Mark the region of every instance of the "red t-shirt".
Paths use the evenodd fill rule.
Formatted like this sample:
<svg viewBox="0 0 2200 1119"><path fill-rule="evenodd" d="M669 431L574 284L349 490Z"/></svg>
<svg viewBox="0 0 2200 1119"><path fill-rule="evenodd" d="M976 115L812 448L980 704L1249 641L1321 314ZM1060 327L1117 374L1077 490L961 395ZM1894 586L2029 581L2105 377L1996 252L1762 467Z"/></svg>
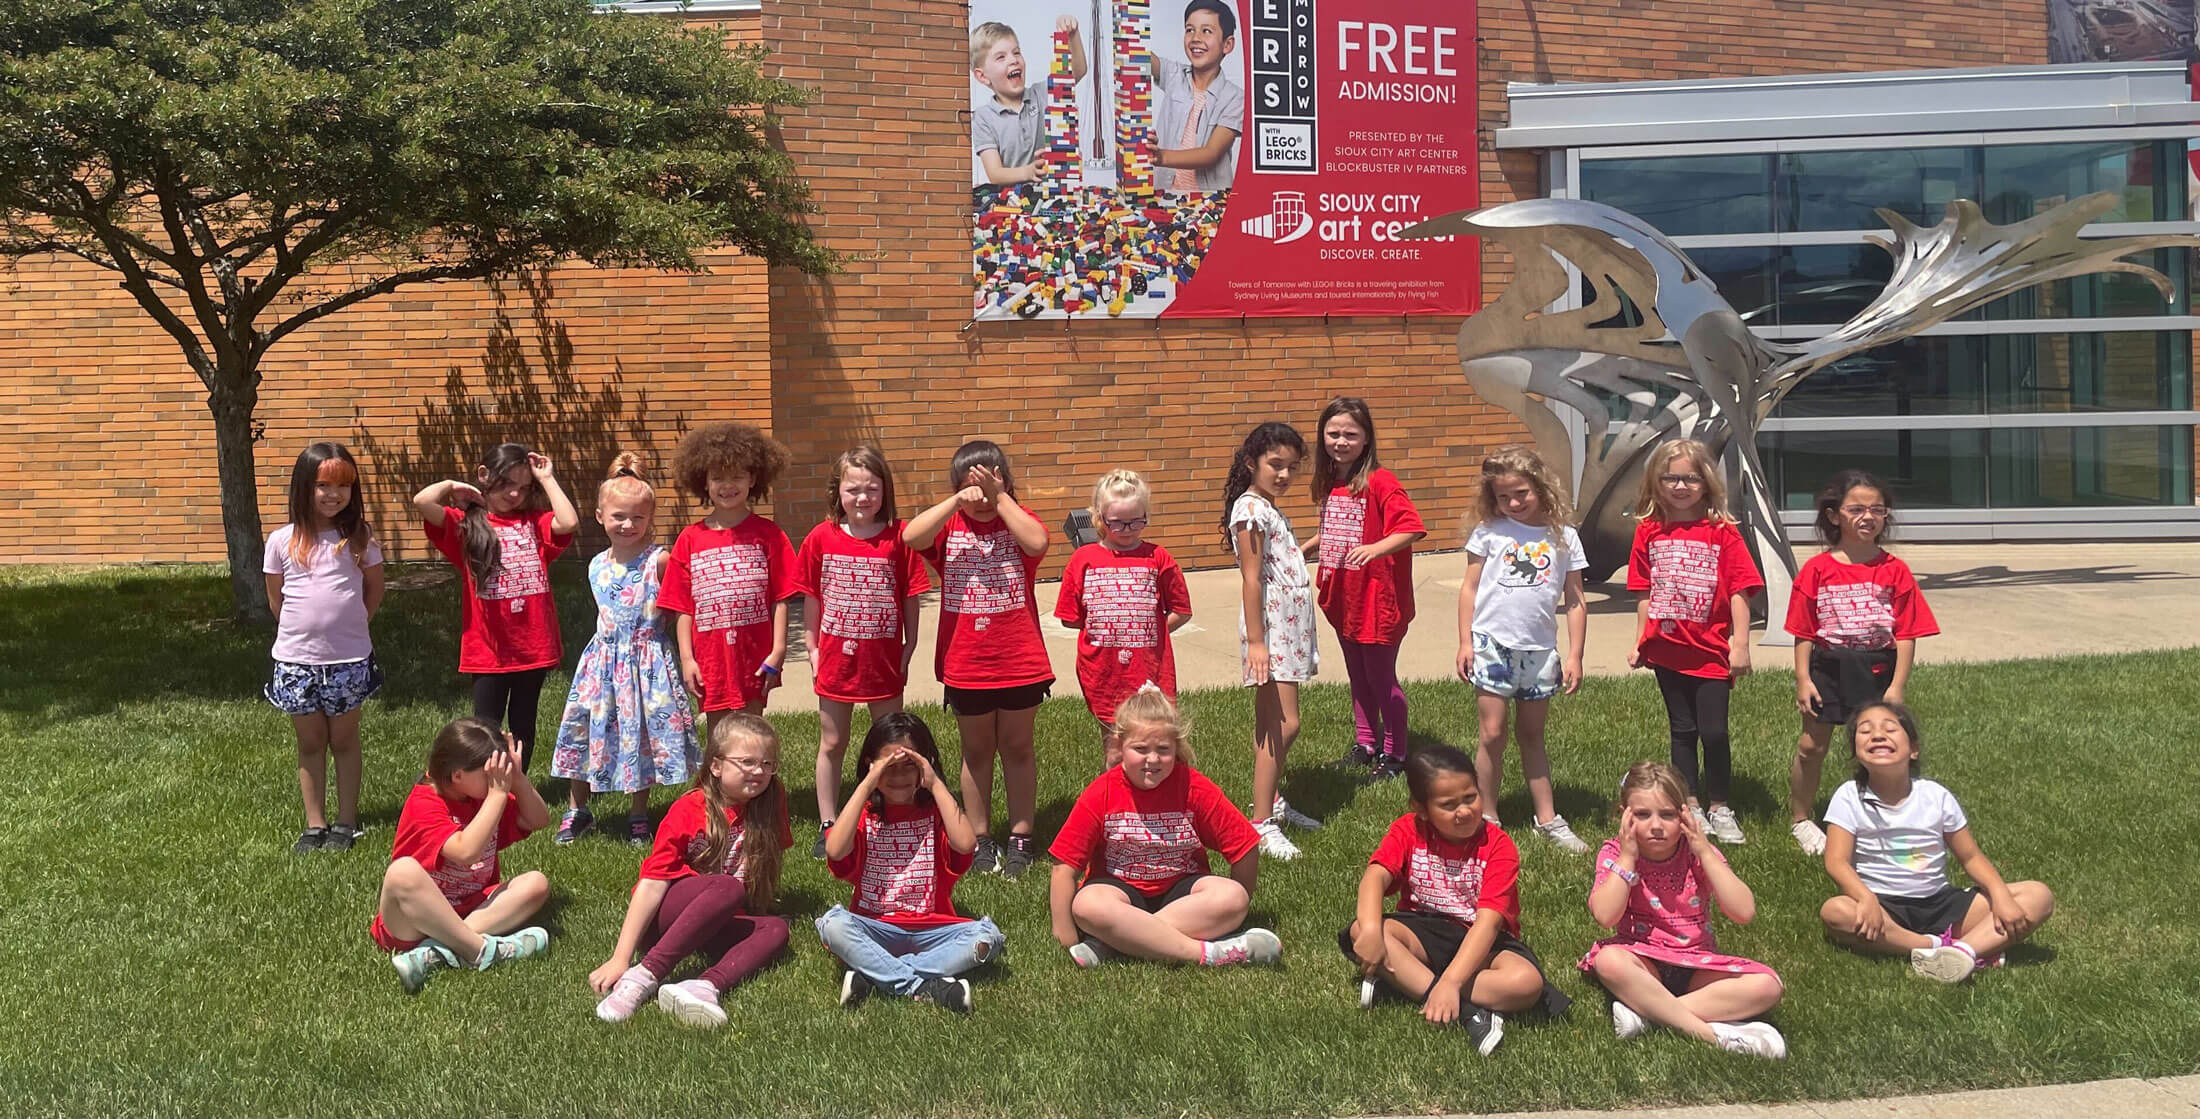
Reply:
<svg viewBox="0 0 2200 1119"><path fill-rule="evenodd" d="M1505 832L1484 822L1473 839L1463 845L1444 838L1412 812L1396 819L1368 861L1387 870L1392 878L1391 890L1399 895L1398 911L1441 915L1471 925L1480 909L1490 909L1503 916L1505 930L1519 936L1520 900L1518 890L1519 857L1516 846Z"/></svg>
<svg viewBox="0 0 2200 1119"><path fill-rule="evenodd" d="M423 781L412 788L400 812L390 861L409 856L426 869L444 897L462 918L484 903L490 890L500 882L499 852L531 834L520 823L516 798L509 794L498 823L496 834L485 852L475 862L463 866L444 864L442 851L446 842L470 824L485 802L481 799L448 797L439 792L431 782Z"/></svg>
<svg viewBox="0 0 2200 1119"><path fill-rule="evenodd" d="M857 824L854 846L848 858L829 861L830 873L854 886L849 911L906 928L929 928L969 920L956 913L952 898L953 885L970 869L975 853L956 853L949 842L939 809L930 800L921 798L908 806L866 805Z"/></svg>
<svg viewBox="0 0 2200 1119"><path fill-rule="evenodd" d="M1025 554L1004 521L979 522L957 509L922 555L941 575L941 617L938 627L935 668L938 679L947 686L973 690L1010 688L1052 681L1053 675L1039 627L1034 585L1042 557Z"/></svg>
<svg viewBox="0 0 2200 1119"><path fill-rule="evenodd" d="M1079 629L1077 675L1090 711L1102 722L1112 724L1116 706L1143 685L1151 681L1173 700L1176 694L1175 668L1167 618L1170 613L1190 615L1191 605L1184 575L1168 551L1148 542L1122 554L1096 542L1079 548L1070 558L1064 572L1054 616Z"/></svg>
<svg viewBox="0 0 2200 1119"><path fill-rule="evenodd" d="M1829 552L1814 556L1800 568L1792 589L1785 629L1793 636L1825 646L1869 650L1890 648L1896 641L1931 636L1941 631L1905 561L1883 551L1872 561L1860 564L1844 563Z"/></svg>
<svg viewBox="0 0 2200 1119"><path fill-rule="evenodd" d="M1714 679L1730 677L1731 597L1764 587L1736 526L1708 518L1671 524L1647 517L1639 523L1631 551L1627 584L1629 591L1649 593L1648 619L1638 641L1644 665L1668 668L1686 675Z"/></svg>
<svg viewBox="0 0 2200 1119"><path fill-rule="evenodd" d="M705 791L694 788L674 801L659 824L651 851L640 866L640 879L674 881L701 874L723 873L739 877L745 846L745 805L730 805L724 810L730 836L725 855L717 867L703 865L709 843L705 828L707 805ZM792 847L792 830L783 820L781 832L782 851Z"/></svg>
<svg viewBox="0 0 2200 1119"><path fill-rule="evenodd" d="M1334 488L1324 502L1321 515L1317 603L1342 640L1363 644L1399 645L1415 612L1411 548L1386 556L1362 567L1347 566L1346 557L1355 547L1376 542L1399 532L1426 532L1417 510L1390 470L1378 468L1369 474L1365 490L1355 495L1347 485Z"/></svg>
<svg viewBox="0 0 2200 1119"><path fill-rule="evenodd" d="M490 513L487 519L500 540L500 564L485 586L478 586L466 559L462 508L446 507L441 525L423 523L427 540L457 568L461 579L462 629L459 671L474 674L508 673L555 666L562 659L562 643L548 576L548 565L572 544L573 536L552 533L553 512L530 512L508 517Z"/></svg>
<svg viewBox="0 0 2200 1119"><path fill-rule="evenodd" d="M769 519L752 514L731 528L717 529L700 522L682 531L671 552L657 598L658 609L689 615L693 620L692 650L703 684L703 711L761 707L763 691L757 671L774 646L773 605L796 595L795 555L784 533Z"/></svg>
<svg viewBox="0 0 2200 1119"><path fill-rule="evenodd" d="M1244 815L1212 781L1180 760L1171 774L1152 790L1137 790L1118 765L1104 772L1080 795L1050 848L1050 854L1062 864L1081 867L1083 877L1105 872L1149 896L1162 895L1183 878L1210 873L1208 850L1215 850L1234 863L1258 846L1258 835Z"/></svg>
<svg viewBox="0 0 2200 1119"><path fill-rule="evenodd" d="M816 695L842 702L868 702L901 696L906 687L902 639L904 601L931 588L921 557L901 541L902 522L896 521L868 541L857 539L834 522L819 523L807 536L796 559L796 590L821 602L817 647L809 649Z"/></svg>

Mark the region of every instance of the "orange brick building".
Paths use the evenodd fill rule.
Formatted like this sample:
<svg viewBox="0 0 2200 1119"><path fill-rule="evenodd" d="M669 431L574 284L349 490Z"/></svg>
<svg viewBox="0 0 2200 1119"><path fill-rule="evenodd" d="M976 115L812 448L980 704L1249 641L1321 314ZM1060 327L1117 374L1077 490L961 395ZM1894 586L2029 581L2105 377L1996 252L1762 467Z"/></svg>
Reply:
<svg viewBox="0 0 2200 1119"><path fill-rule="evenodd" d="M818 235L851 261L845 273L821 279L772 271L728 253L701 277L566 267L529 282L408 289L302 329L269 355L259 408L261 505L273 529L290 460L306 441L337 437L360 453L386 546L403 559L426 554L402 501L413 488L464 469L486 443L512 438L549 452L579 497L619 448L641 449L661 463L686 425L713 418L762 423L792 447L798 464L772 512L797 537L823 514L824 471L835 452L857 439L878 442L898 468L906 508L941 495L946 458L964 438L992 437L1010 448L1026 500L1051 524L1082 504L1093 476L1118 463L1146 471L1157 491L1155 535L1197 566L1224 561L1212 530L1229 453L1251 422L1282 417L1307 427L1331 394L1363 394L1376 409L1383 455L1436 526L1428 545L1454 547L1479 451L1523 434L1514 419L1471 395L1452 356L1456 318L969 324L967 6L947 0L779 0L711 5L676 18L723 21L773 49L771 65L818 95L781 133L822 207ZM222 552L211 430L200 387L170 343L103 271L41 258L0 276L0 562L220 560ZM1485 205L1546 192L1557 161L1541 150L1498 150L1509 113L1507 84L1634 81L2043 63L2047 54L2044 0L1703 0L1648 2L1481 0L1481 184ZM1504 287L1509 263L1493 252L1484 261L1485 298Z"/></svg>

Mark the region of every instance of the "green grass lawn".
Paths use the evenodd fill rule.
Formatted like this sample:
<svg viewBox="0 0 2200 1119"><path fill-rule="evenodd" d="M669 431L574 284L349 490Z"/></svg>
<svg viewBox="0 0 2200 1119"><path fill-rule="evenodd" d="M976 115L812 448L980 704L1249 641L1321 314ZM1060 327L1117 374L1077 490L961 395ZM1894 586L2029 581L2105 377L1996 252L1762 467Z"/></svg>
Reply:
<svg viewBox="0 0 2200 1119"><path fill-rule="evenodd" d="M584 976L608 954L639 856L600 837L560 850L545 833L508 852L506 874L541 868L554 884L549 955L482 975L443 973L412 999L364 935L398 808L436 728L467 707L454 649L455 597L448 583L393 591L375 630L389 685L365 716L367 840L349 855L291 856L299 819L288 721L259 698L267 639L227 625L225 583L205 567L82 571L0 570L0 750L11 766L0 833L0 1083L22 1113L373 1115L589 1114L1326 1115L1835 1098L2194 1072L2200 1048L2200 926L2190 917L2200 825L2195 687L2200 651L1921 669L1914 684L1928 774L1952 787L2005 876L2046 880L2060 900L2056 918L2001 971L1952 988L1911 980L1900 962L1855 957L1823 942L1815 915L1830 883L1785 837L1784 770L1797 725L1783 673L1749 679L1735 697L1736 802L1753 841L1731 859L1760 902L1755 926L1720 925L1723 946L1779 968L1789 997L1774 1015L1792 1050L1784 1064L1726 1055L1669 1035L1615 1042L1601 996L1570 965L1598 934L1585 909L1589 862L1522 838L1525 933L1577 1004L1561 1022L1517 1025L1488 1061L1400 1004L1359 1012L1353 975L1333 945L1366 855L1405 802L1402 781L1364 787L1322 769L1349 733L1348 695L1336 685L1311 688L1289 791L1294 804L1332 821L1297 863L1264 866L1254 916L1284 938L1283 967L1219 971L1118 964L1081 974L1047 935L1044 876L970 881L957 894L966 912L991 914L1010 937L1006 963L980 979L972 1018L882 1000L849 1014L835 1008L837 970L806 920L847 895L806 853L816 829L808 777L815 717L779 716L797 820L782 909L797 918L793 956L729 997L724 1031L688 1032L651 1007L619 1028L596 1022ZM1599 678L1555 705L1550 733L1562 809L1593 844L1610 834L1609 792L1628 762L1664 754L1663 716L1650 680ZM1040 721L1042 832L1050 836L1098 760L1082 703L1049 702ZM1203 769L1240 797L1249 782L1250 700L1234 690L1187 697ZM1473 700L1458 684L1411 686L1414 738L1472 746ZM577 564L557 565L570 664L593 620ZM954 720L927 708L953 766ZM1501 807L1517 823L1527 810L1516 776ZM554 727L565 678L552 676L543 722Z"/></svg>

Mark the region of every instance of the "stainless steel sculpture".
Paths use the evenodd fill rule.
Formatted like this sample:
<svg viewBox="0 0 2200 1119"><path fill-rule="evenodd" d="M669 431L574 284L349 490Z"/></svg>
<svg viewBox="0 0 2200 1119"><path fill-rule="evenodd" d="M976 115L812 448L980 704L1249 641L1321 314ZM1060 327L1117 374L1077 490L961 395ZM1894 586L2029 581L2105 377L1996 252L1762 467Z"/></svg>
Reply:
<svg viewBox="0 0 2200 1119"><path fill-rule="evenodd" d="M1693 437L1723 456L1736 514L1768 580L1768 616L1782 619L1797 560L1786 542L1757 448L1758 425L1802 379L1844 357L1908 337L1978 306L2034 285L2090 273L2121 272L2144 276L2168 299L2175 289L2160 272L2120 258L2161 247L2200 245L2200 236L2164 235L2083 239L2079 230L2120 203L2106 192L2075 199L2029 220L2005 226L1989 223L1971 200L1952 201L1939 225L1922 229L1890 210L1878 210L1893 235L1867 238L1894 256L1893 276L1876 299L1849 321L1811 342L1788 344L1760 340L1679 247L1639 218L1603 204L1574 199L1532 199L1432 218L1401 233L1402 238L1469 235L1496 242L1512 251L1515 278L1497 300L1463 322L1457 348L1467 379L1484 398L1520 416L1544 459L1562 471L1574 463L1576 449L1569 428L1549 406L1563 405L1580 414L1585 434L1576 504L1592 572L1623 565L1635 528L1628 511L1651 447L1674 437ZM1581 279L1588 282L1588 304L1568 309ZM1765 629L1767 643L1787 643L1777 621Z"/></svg>

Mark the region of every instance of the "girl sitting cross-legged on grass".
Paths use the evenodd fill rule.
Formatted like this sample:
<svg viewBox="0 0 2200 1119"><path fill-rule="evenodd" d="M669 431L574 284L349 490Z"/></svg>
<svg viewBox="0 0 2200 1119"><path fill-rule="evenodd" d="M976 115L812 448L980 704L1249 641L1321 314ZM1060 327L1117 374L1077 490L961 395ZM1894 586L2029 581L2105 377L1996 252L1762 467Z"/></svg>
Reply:
<svg viewBox="0 0 2200 1119"><path fill-rule="evenodd" d="M657 829L651 853L644 860L611 956L587 976L591 988L605 996L595 1009L599 1019L623 1022L654 994L660 1007L684 1024L709 1028L727 1021L719 1000L728 989L757 972L787 947L790 932L785 918L767 914L776 896L785 851L792 843L785 789L778 776L780 744L772 725L754 711L727 711L709 726L709 750L691 790L673 802ZM711 961L697 979L659 986L677 964L695 952ZM629 966L637 950L644 953L640 962Z"/></svg>
<svg viewBox="0 0 2200 1119"><path fill-rule="evenodd" d="M1600 848L1589 906L1595 921L1617 934L1594 944L1578 965L1611 992L1614 1032L1622 1039L1634 1037L1655 1023L1731 1051L1776 1059L1786 1056L1785 1040L1772 1025L1752 1020L1779 1003L1784 985L1768 965L1718 952L1711 922L1712 905L1740 924L1755 917L1754 895L1729 868L1688 809L1686 788L1672 766L1642 761L1631 767L1620 785L1619 834Z"/></svg>
<svg viewBox="0 0 2200 1119"><path fill-rule="evenodd" d="M835 906L815 921L821 942L844 963L839 1003L851 1007L875 988L967 1013L971 1008L971 985L959 975L998 958L1006 939L988 916L972 920L958 915L951 896L956 882L970 870L977 836L940 774L940 761L932 733L919 716L898 710L873 723L857 757L858 785L825 837L829 870L854 886L849 907Z"/></svg>
<svg viewBox="0 0 2200 1119"><path fill-rule="evenodd" d="M1080 966L1091 967L1112 954L1213 965L1274 962L1281 952L1278 937L1263 927L1239 930L1247 915L1258 869L1259 835L1219 787L1192 767L1186 732L1175 705L1150 683L1117 706L1115 721L1121 764L1104 771L1080 796L1049 850L1055 860L1049 892L1053 934ZM1231 864L1228 878L1210 873L1208 850L1218 850Z"/></svg>
<svg viewBox="0 0 2200 1119"><path fill-rule="evenodd" d="M1371 857L1360 881L1356 919L1338 935L1341 948L1362 969L1361 1006L1372 1006L1378 977L1423 1006L1423 1016L1433 1024L1461 1024L1482 1055L1489 1055L1503 1038L1503 1013L1515 1013L1540 1004L1548 1014L1562 1013L1570 1001L1545 980L1538 957L1519 939L1518 852L1510 837L1483 817L1475 765L1463 752L1448 746L1430 746L1410 754L1404 765L1412 811L1396 819ZM1383 897L1394 891L1400 895L1396 912L1383 914Z"/></svg>
<svg viewBox="0 0 2200 1119"><path fill-rule="evenodd" d="M1820 915L1830 935L1845 945L1867 952L1908 955L1915 975L1948 983L1960 982L1981 966L2000 966L2003 949L2033 933L2053 913L2054 899L2048 888L2035 880L2006 884L1971 834L1964 811L1944 786L1917 776L1921 738L1913 715L1899 703L1880 701L1859 708L1847 727L1858 765L1855 781L1842 784L1829 805L1826 868L1843 893L1823 904ZM1950 883L1946 867L1951 852L1975 885L1959 889Z"/></svg>
<svg viewBox="0 0 2200 1119"><path fill-rule="evenodd" d="M443 727L430 750L425 778L414 786L400 813L392 854L369 933L376 945L389 952L407 992L417 992L437 967L465 965L482 971L500 960L531 956L547 946L548 933L540 927L519 928L549 896L546 876L534 870L501 882L498 853L549 823L548 809L523 772L520 748L513 737L478 719L460 718Z"/></svg>

